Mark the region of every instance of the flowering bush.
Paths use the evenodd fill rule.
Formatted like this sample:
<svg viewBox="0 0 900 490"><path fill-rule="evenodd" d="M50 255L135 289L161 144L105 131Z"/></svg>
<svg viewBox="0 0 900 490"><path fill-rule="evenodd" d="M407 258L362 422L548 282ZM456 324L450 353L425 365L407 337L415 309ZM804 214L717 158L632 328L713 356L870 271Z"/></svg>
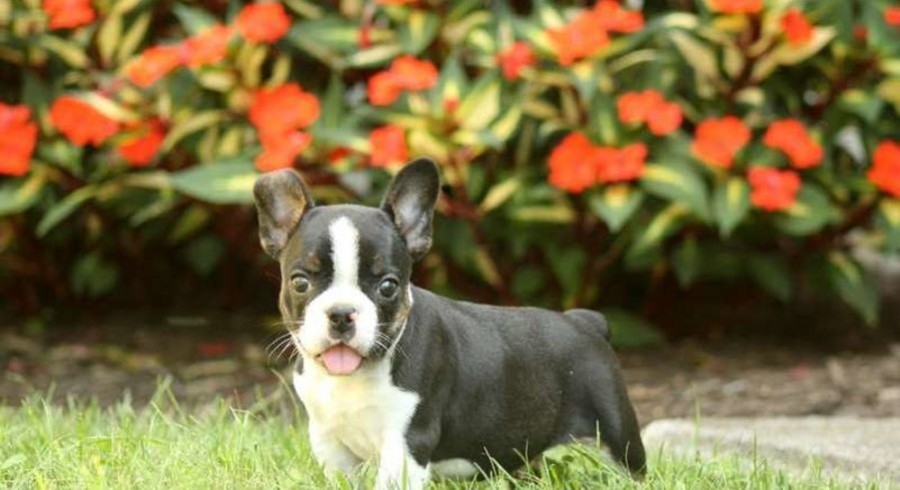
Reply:
<svg viewBox="0 0 900 490"><path fill-rule="evenodd" d="M723 0L651 2L644 11L614 0L579 7L553 3L411 0L149 2L141 0L22 0L0 10L0 72L4 73L0 113L0 214L0 280L25 308L54 297L104 295L115 289L140 291L154 274L221 278L234 289L258 260L249 193L256 173L293 166L305 174L321 200L374 200L388 173L414 155L429 155L442 166L447 189L436 231L436 251L425 261L423 283L480 297L496 294L504 301L569 306L613 299L634 307L634 296L620 293L622 284L658 283L668 276L686 288L699 281L748 280L786 303L800 286L842 297L870 323L877 322L877 296L872 282L849 252L854 236L894 253L900 245L900 11L888 1Z"/></svg>

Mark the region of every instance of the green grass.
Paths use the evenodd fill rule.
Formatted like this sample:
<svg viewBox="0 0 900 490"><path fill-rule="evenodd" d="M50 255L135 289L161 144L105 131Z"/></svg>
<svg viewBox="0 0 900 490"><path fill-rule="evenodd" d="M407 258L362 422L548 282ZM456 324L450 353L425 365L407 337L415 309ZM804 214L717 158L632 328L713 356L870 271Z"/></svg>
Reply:
<svg viewBox="0 0 900 490"><path fill-rule="evenodd" d="M163 389L146 409L135 410L127 400L109 408L71 402L66 407L52 406L36 395L17 407L0 406L0 488L156 489L242 488L353 488L347 481L329 483L315 463L308 448L301 411L281 393L262 398L254 407L234 408L219 400L191 410L178 405ZM844 483L832 481L812 470L810 476L794 477L772 469L763 462L748 464L727 458L708 460L682 459L663 454L650 456L650 472L644 482L635 482L604 462L593 449L573 447L548 456L540 468L514 476L504 474L480 483L462 482L440 482L432 488L500 488L556 489L560 488L687 489L852 488ZM371 469L365 477L372 479Z"/></svg>

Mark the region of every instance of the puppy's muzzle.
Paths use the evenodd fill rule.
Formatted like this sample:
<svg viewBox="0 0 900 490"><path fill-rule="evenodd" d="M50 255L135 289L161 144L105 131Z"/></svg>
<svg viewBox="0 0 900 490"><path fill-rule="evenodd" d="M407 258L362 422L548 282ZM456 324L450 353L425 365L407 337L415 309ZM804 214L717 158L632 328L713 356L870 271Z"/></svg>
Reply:
<svg viewBox="0 0 900 490"><path fill-rule="evenodd" d="M356 321L358 315L357 311L354 307L345 305L338 305L331 308L326 312L329 320L329 336L336 340L340 340L345 341L350 339L355 335Z"/></svg>

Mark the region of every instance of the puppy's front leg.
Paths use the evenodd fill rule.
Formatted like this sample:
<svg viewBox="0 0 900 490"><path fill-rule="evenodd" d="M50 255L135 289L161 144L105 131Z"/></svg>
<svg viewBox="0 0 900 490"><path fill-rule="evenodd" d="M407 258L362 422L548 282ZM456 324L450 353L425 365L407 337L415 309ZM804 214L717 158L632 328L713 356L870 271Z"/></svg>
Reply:
<svg viewBox="0 0 900 490"><path fill-rule="evenodd" d="M357 457L348 449L340 443L326 436L319 434L310 423L310 443L313 454L316 460L322 467L326 475L330 478L334 478L342 474L348 477L354 477L354 471L363 461Z"/></svg>
<svg viewBox="0 0 900 490"><path fill-rule="evenodd" d="M429 476L429 469L418 464L408 450L405 439L401 433L387 436L382 446L375 488L377 490L419 490L424 488Z"/></svg>

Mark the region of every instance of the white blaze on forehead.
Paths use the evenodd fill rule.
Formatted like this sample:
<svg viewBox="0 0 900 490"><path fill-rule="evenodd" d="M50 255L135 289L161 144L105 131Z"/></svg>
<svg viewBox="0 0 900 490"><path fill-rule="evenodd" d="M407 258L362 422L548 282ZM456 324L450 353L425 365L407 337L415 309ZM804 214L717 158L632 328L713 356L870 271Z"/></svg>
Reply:
<svg viewBox="0 0 900 490"><path fill-rule="evenodd" d="M332 222L329 226L329 231L332 247L332 259L334 272L333 285L357 286L358 277L359 253L359 232L348 217L342 216Z"/></svg>

